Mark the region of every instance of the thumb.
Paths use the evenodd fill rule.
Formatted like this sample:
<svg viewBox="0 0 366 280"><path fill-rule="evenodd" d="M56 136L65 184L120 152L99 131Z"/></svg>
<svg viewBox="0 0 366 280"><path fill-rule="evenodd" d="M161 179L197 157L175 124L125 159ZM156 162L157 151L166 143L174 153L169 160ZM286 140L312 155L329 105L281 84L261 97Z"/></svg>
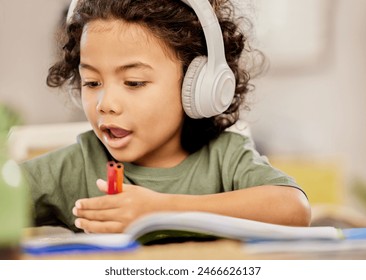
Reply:
<svg viewBox="0 0 366 280"><path fill-rule="evenodd" d="M105 193L109 192L108 191L108 186L106 181L102 179L98 179L96 182L96 184L100 191L104 192Z"/></svg>

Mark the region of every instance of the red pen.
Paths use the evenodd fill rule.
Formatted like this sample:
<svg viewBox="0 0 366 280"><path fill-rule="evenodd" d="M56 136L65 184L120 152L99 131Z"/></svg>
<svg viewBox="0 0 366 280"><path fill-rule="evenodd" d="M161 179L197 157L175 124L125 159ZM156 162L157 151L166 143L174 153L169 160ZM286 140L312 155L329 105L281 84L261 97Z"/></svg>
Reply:
<svg viewBox="0 0 366 280"><path fill-rule="evenodd" d="M110 161L108 162L107 163L107 167L108 187L108 194L116 194L122 192L123 186L123 173L124 169L122 163L115 163L114 161Z"/></svg>

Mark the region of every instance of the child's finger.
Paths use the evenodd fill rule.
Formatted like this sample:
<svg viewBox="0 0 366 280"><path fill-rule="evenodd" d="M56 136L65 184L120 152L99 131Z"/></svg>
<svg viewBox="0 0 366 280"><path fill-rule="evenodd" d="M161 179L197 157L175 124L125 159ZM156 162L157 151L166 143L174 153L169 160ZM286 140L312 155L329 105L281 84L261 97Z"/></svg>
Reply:
<svg viewBox="0 0 366 280"><path fill-rule="evenodd" d="M99 221L111 221L116 220L116 217L118 217L118 210L114 209L98 210L89 210L77 209L75 206L72 211L73 215L79 217L77 218L82 218L90 220Z"/></svg>
<svg viewBox="0 0 366 280"><path fill-rule="evenodd" d="M121 222L109 221L92 221L85 219L79 218L75 220L75 225L76 227L85 231L89 233L118 233L123 232L124 227Z"/></svg>
<svg viewBox="0 0 366 280"><path fill-rule="evenodd" d="M118 195L104 195L106 196L102 196L90 198L86 198L80 199L75 202L75 206L77 209L92 210L101 210L106 209L117 208L120 204L120 202L117 196Z"/></svg>
<svg viewBox="0 0 366 280"><path fill-rule="evenodd" d="M102 179L98 179L96 182L97 187L98 185L99 190L105 193L109 192L108 191L108 185L106 181Z"/></svg>

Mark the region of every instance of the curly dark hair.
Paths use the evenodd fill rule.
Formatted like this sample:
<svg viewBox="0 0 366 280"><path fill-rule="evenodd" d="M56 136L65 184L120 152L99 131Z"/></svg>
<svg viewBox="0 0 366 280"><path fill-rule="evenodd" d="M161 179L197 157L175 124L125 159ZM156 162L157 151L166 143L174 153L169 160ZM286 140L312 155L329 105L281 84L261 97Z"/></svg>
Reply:
<svg viewBox="0 0 366 280"><path fill-rule="evenodd" d="M201 25L192 9L181 1L163 0L79 0L72 16L64 26L64 30L61 37L60 60L51 67L47 79L47 85L51 87L61 87L65 85L70 86L80 97L80 77L78 69L80 58L80 40L84 26L89 22L98 19L120 19L127 22L140 24L149 30L158 38L164 41L176 54L183 64L183 73L185 73L190 63L196 56L207 55L207 49L204 35ZM247 38L241 30L239 22L240 18L235 19L234 6L229 0L209 0L218 18L223 34L226 58L228 64L234 73L236 81L235 95L229 108L222 114L209 118L195 119L185 116L181 142L184 149L191 153L199 149L213 139L217 137L228 127L234 124L239 118L239 112L242 106L247 107L245 100L246 95L251 88L249 83L250 77L249 69L245 69L245 63L241 63L241 58L248 53L255 51L247 45Z"/></svg>

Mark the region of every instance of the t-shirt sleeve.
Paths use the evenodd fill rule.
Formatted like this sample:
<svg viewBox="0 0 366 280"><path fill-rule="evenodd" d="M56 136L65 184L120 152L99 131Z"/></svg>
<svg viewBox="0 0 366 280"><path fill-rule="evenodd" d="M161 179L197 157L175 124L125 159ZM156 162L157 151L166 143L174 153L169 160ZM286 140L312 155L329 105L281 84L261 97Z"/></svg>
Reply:
<svg viewBox="0 0 366 280"><path fill-rule="evenodd" d="M29 189L29 193L31 197L31 208L35 226L49 225L54 226L63 226L72 228L73 224L69 222L75 219L72 214L72 208L76 200L80 195L80 189L76 187L85 184L85 178L82 174L81 170L77 170L82 166L81 162L75 162L76 158L81 159L81 157L77 157L78 149L76 145L75 145L32 159L20 164ZM64 189L74 187L75 191L71 192Z"/></svg>
<svg viewBox="0 0 366 280"><path fill-rule="evenodd" d="M93 132L91 131L79 135L77 143L60 149L30 160L20 164L29 189L32 210L35 225L39 226L44 225L52 225L65 226L75 231L79 231L74 225L75 216L71 213L77 199L83 198L99 196L104 194L96 187L96 180L99 178L105 179L105 165L107 161L107 157L101 144Z"/></svg>
<svg viewBox="0 0 366 280"><path fill-rule="evenodd" d="M266 157L260 154L255 148L253 140L249 137L233 134L225 154L226 167L228 176L225 180L231 180L231 185L234 190L246 188L255 186L268 185L288 186L297 188L301 190L301 188L292 177L277 169L271 165Z"/></svg>

